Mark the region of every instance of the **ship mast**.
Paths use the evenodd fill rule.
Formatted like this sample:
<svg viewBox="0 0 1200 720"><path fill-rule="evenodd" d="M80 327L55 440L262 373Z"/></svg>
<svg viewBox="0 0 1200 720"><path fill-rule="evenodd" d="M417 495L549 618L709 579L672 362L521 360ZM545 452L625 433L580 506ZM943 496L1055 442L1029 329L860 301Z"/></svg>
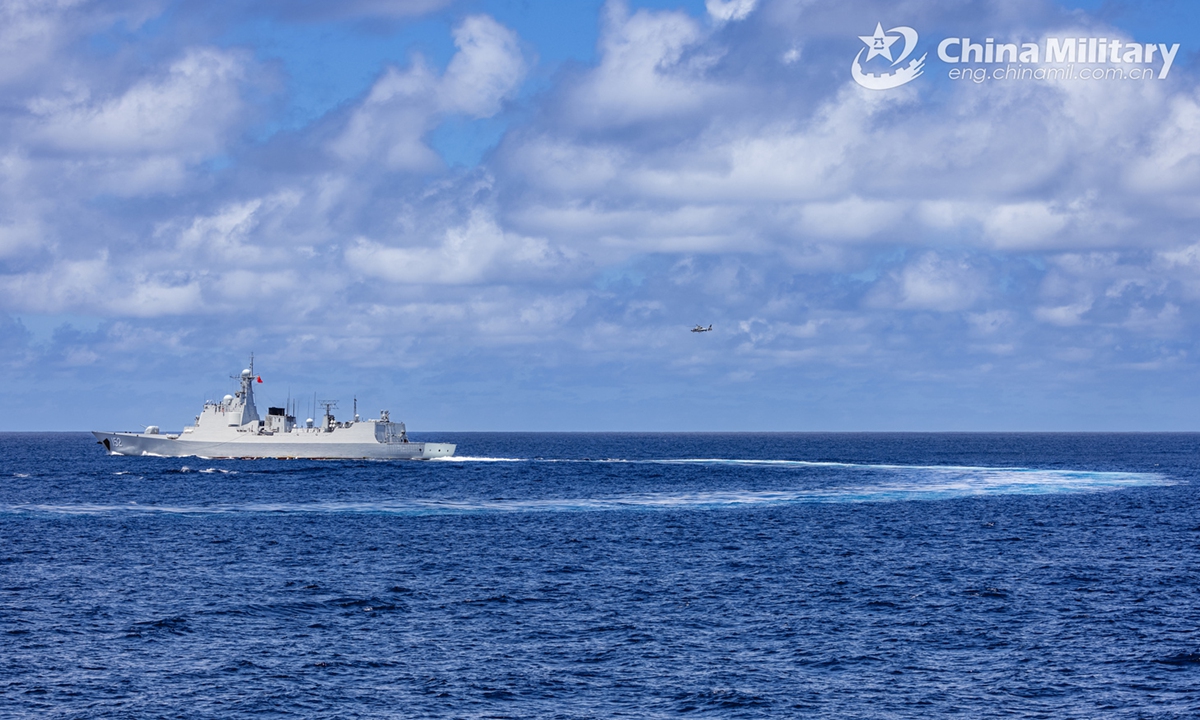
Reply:
<svg viewBox="0 0 1200 720"><path fill-rule="evenodd" d="M240 390L238 394L242 407L242 413L238 425L244 425L248 423L260 421L254 401L253 394L253 387L256 377L254 370L254 357L252 352L250 359L249 367L243 370L239 376L235 376L240 380Z"/></svg>

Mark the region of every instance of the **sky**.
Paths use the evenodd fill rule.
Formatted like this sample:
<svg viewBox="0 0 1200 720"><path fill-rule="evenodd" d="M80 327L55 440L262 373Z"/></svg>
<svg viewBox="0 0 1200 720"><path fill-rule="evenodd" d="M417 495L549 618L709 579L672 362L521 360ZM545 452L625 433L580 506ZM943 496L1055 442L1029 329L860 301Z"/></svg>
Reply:
<svg viewBox="0 0 1200 720"><path fill-rule="evenodd" d="M1200 431L1200 4L1182 0L579 0L245 0L238 2L8 0L0 4L0 343L6 407L0 430L181 429L208 400L228 393L253 352L260 406L337 398L341 416L387 409L414 431ZM1049 76L1049 38L1117 40L1124 62L1070 62L1071 76ZM1039 59L954 62L959 47L988 40L1038 48ZM886 80L923 56L918 75L885 90L861 86L851 66ZM869 51L878 25L893 58ZM990 77L1010 66L1042 77Z"/></svg>

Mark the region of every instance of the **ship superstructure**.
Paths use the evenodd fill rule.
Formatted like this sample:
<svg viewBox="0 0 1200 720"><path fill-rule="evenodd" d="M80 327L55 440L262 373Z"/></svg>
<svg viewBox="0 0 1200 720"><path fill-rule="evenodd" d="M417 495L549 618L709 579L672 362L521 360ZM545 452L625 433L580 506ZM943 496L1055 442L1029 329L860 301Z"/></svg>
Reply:
<svg viewBox="0 0 1200 720"><path fill-rule="evenodd" d="M356 413L351 421L338 421L332 413L335 403L324 403L325 412L319 423L310 418L299 424L290 403L285 408L269 407L265 420L260 417L254 399L254 383L263 381L255 374L252 356L250 365L237 376L241 386L235 394L227 395L219 402L207 401L193 424L176 434L163 434L157 426L149 426L142 432L92 432L110 454L171 457L194 456L214 458L427 459L454 456L455 444L442 443L410 442L403 422L391 422L388 410L381 411L379 418L363 420Z"/></svg>

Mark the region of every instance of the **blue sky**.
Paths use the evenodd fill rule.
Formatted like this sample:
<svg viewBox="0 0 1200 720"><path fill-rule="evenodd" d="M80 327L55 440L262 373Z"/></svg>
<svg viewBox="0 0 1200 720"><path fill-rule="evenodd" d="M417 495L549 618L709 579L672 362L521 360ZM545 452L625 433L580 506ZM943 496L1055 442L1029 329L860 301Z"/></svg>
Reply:
<svg viewBox="0 0 1200 720"><path fill-rule="evenodd" d="M1196 84L1200 5L1179 0L711 1L396 0L204 2L6 2L0 13L0 361L7 377L5 430L178 428L208 399L222 396L253 351L266 403L317 394L401 417L418 430L1197 430L1200 365L1200 87ZM955 80L936 47L943 37L1042 44L1046 38L1091 37L1179 48L1163 80L1161 55L1145 67L1152 79ZM924 75L887 91L859 87L850 66L877 25L916 29Z"/></svg>

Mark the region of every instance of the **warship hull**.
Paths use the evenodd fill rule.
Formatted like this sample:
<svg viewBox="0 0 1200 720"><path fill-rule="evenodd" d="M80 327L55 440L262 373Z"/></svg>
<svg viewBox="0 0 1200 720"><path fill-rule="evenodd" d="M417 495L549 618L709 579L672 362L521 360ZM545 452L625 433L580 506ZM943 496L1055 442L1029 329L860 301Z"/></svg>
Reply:
<svg viewBox="0 0 1200 720"><path fill-rule="evenodd" d="M233 377L240 381L240 389L218 401L207 401L192 425L175 434L160 434L158 426L148 426L143 433L93 431L98 442L112 455L139 456L223 458L267 458L421 460L452 457L457 446L447 443L409 442L404 423L392 422L388 411L382 410L378 419L359 419L356 400L353 419L339 422L332 413L337 401L324 401L325 413L318 425L312 418L298 423L291 400L285 407L270 407L265 419L259 416L254 399L254 386L264 382L255 372L252 355L250 367Z"/></svg>
<svg viewBox="0 0 1200 720"><path fill-rule="evenodd" d="M314 438L304 437L272 439L255 436L217 441L191 440L139 433L109 432L93 431L97 440L111 455L175 457L230 458L256 459L269 458L290 459L294 458L317 459L400 459L423 460L454 456L456 445L447 443L409 442L405 443L343 442L333 438Z"/></svg>

